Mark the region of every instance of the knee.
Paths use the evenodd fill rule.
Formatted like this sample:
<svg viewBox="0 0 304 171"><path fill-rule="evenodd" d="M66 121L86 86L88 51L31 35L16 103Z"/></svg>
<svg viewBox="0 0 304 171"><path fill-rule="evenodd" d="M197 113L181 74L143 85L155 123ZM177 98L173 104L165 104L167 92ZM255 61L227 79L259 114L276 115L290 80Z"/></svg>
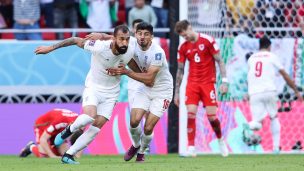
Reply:
<svg viewBox="0 0 304 171"><path fill-rule="evenodd" d="M213 115L207 115L207 117L209 121L210 122L211 122L217 119L216 115L215 114Z"/></svg>
<svg viewBox="0 0 304 171"><path fill-rule="evenodd" d="M145 125L144 130L145 135L151 135L153 131L153 126L149 125Z"/></svg>
<svg viewBox="0 0 304 171"><path fill-rule="evenodd" d="M139 122L136 120L132 120L130 123L131 128L135 128L139 126Z"/></svg>

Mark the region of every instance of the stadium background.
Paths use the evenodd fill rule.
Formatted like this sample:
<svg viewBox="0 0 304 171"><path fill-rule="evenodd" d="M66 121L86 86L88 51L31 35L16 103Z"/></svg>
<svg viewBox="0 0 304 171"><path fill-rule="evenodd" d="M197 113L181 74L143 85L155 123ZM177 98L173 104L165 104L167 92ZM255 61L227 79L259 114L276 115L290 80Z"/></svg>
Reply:
<svg viewBox="0 0 304 171"><path fill-rule="evenodd" d="M250 121L250 114L248 103L245 99L247 89L246 84L246 69L245 56L250 52L255 52L258 47L257 38L264 34L270 36L273 41L272 49L279 57L285 68L295 81L299 87L303 87L304 81L303 71L304 67L304 43L300 27L304 7L302 1L293 0L273 1L238 0L240 1L226 0L213 1L197 0L182 1L178 4L173 2L169 8L170 30L168 39L158 39L162 47L167 51L170 68L174 77L176 68L176 52L179 38L173 32L174 23L179 19L189 19L196 30L213 35L220 46L222 55L226 64L230 82L228 96L218 95L220 101L218 115L222 122L223 134L231 152L236 153L252 153L253 149L244 144L241 139L242 123ZM0 139L1 145L0 154L18 154L19 150L30 140L35 139L32 126L36 117L54 107L62 107L81 112L81 95L85 77L89 67L90 58L88 53L74 47L64 48L45 56L36 56L33 52L37 45L49 44L53 42L21 41L15 41L1 40L0 45L0 122L0 130L4 130ZM95 154L123 154L131 143L128 129L129 113L126 88L127 81L124 77L121 85L122 89L119 100L110 122L102 130L95 141L88 148L86 153ZM174 152L178 149L181 154L186 150L186 114L184 106L181 106L179 114L175 106L171 103L168 115L166 113L157 126L151 148L151 154L165 154L169 152ZM281 137L282 151L287 152L300 152L290 150L297 141L303 141L304 119L302 114L304 110L303 105L292 101L293 95L282 80L278 78L278 87L281 93L279 106L279 118L282 124ZM201 153L210 153L219 152L215 141L215 137L204 115L204 110L200 109L198 113L196 146ZM270 152L272 145L272 140L269 127L269 120L266 120L264 128L258 132L262 138L262 144L254 150L258 152L265 153ZM206 22L207 17L212 23Z"/></svg>

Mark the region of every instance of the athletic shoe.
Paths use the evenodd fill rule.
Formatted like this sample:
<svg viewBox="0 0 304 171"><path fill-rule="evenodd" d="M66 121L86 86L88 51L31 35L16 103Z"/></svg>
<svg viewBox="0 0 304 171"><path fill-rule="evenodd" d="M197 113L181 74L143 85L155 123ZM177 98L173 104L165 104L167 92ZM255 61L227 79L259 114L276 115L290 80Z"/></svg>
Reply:
<svg viewBox="0 0 304 171"><path fill-rule="evenodd" d="M128 150L126 154L124 156L124 160L127 161L131 160L137 153L140 148L140 146L136 148L132 145L131 146Z"/></svg>
<svg viewBox="0 0 304 171"><path fill-rule="evenodd" d="M29 142L28 142L26 146L22 149L19 155L19 157L26 157L32 153L30 150L31 145L34 145L34 143L35 142L31 141Z"/></svg>
<svg viewBox="0 0 304 171"><path fill-rule="evenodd" d="M67 138L71 135L72 135L72 132L70 130L70 126L69 126L67 127L66 127L63 131L56 135L54 142L54 145L58 147L58 146L62 145Z"/></svg>
<svg viewBox="0 0 304 171"><path fill-rule="evenodd" d="M229 154L228 149L223 139L222 138L218 140L221 153L221 154L223 157L227 157Z"/></svg>
<svg viewBox="0 0 304 171"><path fill-rule="evenodd" d="M138 153L137 155L136 162L137 162L141 163L145 161L145 157L144 154L142 154Z"/></svg>
<svg viewBox="0 0 304 171"><path fill-rule="evenodd" d="M75 161L73 156L69 154L65 153L62 157L61 161L62 161L63 164L81 164L79 162Z"/></svg>

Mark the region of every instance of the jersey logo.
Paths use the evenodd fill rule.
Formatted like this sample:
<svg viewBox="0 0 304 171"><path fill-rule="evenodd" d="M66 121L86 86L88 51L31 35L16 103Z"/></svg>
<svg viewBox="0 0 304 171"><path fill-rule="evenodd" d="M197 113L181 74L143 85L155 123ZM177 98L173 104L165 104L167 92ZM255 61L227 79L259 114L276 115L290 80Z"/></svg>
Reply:
<svg viewBox="0 0 304 171"><path fill-rule="evenodd" d="M155 56L155 60L161 60L162 54L160 53L156 53Z"/></svg>
<svg viewBox="0 0 304 171"><path fill-rule="evenodd" d="M204 44L200 44L199 46L199 50L202 51L204 50Z"/></svg>
<svg viewBox="0 0 304 171"><path fill-rule="evenodd" d="M90 40L89 45L90 46L94 46L95 42L95 40Z"/></svg>

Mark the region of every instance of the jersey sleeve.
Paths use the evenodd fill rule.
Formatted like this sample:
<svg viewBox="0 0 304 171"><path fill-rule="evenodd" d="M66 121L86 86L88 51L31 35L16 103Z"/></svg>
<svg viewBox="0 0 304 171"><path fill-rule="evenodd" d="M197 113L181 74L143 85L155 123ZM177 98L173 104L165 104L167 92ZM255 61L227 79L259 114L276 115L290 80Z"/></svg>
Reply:
<svg viewBox="0 0 304 171"><path fill-rule="evenodd" d="M52 122L48 128L47 127L46 132L52 136L56 135L58 132L58 130L63 129L67 126L68 123L63 121L64 120L60 120Z"/></svg>
<svg viewBox="0 0 304 171"><path fill-rule="evenodd" d="M152 58L151 65L156 66L161 66L163 65L163 61L167 59L166 58L164 51L159 51L157 52L156 52Z"/></svg>
<svg viewBox="0 0 304 171"><path fill-rule="evenodd" d="M201 35L202 37L206 39L206 45L208 48L211 54L214 55L218 53L219 53L220 49L216 42L214 38L208 35L203 35L205 34Z"/></svg>
<svg viewBox="0 0 304 171"><path fill-rule="evenodd" d="M272 60L271 60L273 64L277 70L281 70L284 69L284 68L278 57L276 55L272 54L271 57Z"/></svg>
<svg viewBox="0 0 304 171"><path fill-rule="evenodd" d="M98 54L100 52L104 49L104 41L96 40L88 40L85 42L84 49L89 51L94 55Z"/></svg>
<svg viewBox="0 0 304 171"><path fill-rule="evenodd" d="M185 53L186 53L185 45L183 45L185 44L181 45L178 51L178 55L177 60L179 63L185 63L186 59Z"/></svg>

